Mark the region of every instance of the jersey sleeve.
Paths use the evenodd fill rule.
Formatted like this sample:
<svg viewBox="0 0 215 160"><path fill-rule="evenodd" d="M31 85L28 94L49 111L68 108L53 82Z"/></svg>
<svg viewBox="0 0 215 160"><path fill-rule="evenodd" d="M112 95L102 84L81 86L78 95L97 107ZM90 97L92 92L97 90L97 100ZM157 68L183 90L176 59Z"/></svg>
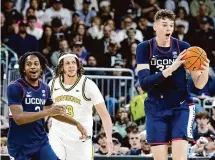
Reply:
<svg viewBox="0 0 215 160"><path fill-rule="evenodd" d="M105 102L104 101L104 99L98 87L92 80L88 79L87 79L85 87L85 94L88 99L92 99L91 100L93 104L93 105L97 105L97 104Z"/></svg>
<svg viewBox="0 0 215 160"><path fill-rule="evenodd" d="M190 46L191 48L190 44L184 41L180 41L179 39L179 44L180 52L184 51L184 50L189 48Z"/></svg>
<svg viewBox="0 0 215 160"><path fill-rule="evenodd" d="M49 106L53 104L53 99L52 101L50 88L47 84L46 86L47 90L46 88L47 92L47 97L46 101L45 106Z"/></svg>
<svg viewBox="0 0 215 160"><path fill-rule="evenodd" d="M21 86L16 83L14 83L10 84L7 88L7 95L8 103L9 107L11 105L16 105L14 104L18 105L22 105L22 100L23 90Z"/></svg>
<svg viewBox="0 0 215 160"><path fill-rule="evenodd" d="M150 47L149 42L145 41L144 42L139 44L136 49L136 63L139 64L149 64L150 51Z"/></svg>

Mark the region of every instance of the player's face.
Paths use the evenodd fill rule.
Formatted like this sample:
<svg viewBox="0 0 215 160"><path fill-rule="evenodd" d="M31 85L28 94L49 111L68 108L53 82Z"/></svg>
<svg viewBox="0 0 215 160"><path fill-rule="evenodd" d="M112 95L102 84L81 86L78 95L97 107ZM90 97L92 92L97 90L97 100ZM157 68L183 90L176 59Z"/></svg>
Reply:
<svg viewBox="0 0 215 160"><path fill-rule="evenodd" d="M77 68L78 70L77 62L75 58L76 57L66 57L68 58L64 58L63 68L64 72L64 75L67 77L73 77L77 76Z"/></svg>
<svg viewBox="0 0 215 160"><path fill-rule="evenodd" d="M174 30L174 21L171 20L167 18L163 19L160 19L156 21L153 27L156 32L156 36L161 40L164 41L168 41L170 38Z"/></svg>
<svg viewBox="0 0 215 160"><path fill-rule="evenodd" d="M25 61L25 65L24 69L25 75L29 80L34 81L38 80L41 74L42 70L40 62L37 56L31 55L27 57Z"/></svg>

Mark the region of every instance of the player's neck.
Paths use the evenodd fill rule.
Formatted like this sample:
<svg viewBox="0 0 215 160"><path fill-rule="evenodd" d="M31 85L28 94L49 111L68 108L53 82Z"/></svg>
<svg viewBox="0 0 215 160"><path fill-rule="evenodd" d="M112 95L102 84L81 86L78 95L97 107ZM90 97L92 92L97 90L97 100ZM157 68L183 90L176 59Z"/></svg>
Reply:
<svg viewBox="0 0 215 160"><path fill-rule="evenodd" d="M37 87L39 84L39 80L33 81L29 79L26 77L23 79L30 85L34 87Z"/></svg>
<svg viewBox="0 0 215 160"><path fill-rule="evenodd" d="M157 46L162 47L170 47L170 39L166 41L161 39L160 38L156 36L155 38L156 40Z"/></svg>
<svg viewBox="0 0 215 160"><path fill-rule="evenodd" d="M77 82L78 76L79 75L75 75L74 77L69 77L65 75L64 76L64 82L63 83L67 85L71 85L75 84L76 80Z"/></svg>

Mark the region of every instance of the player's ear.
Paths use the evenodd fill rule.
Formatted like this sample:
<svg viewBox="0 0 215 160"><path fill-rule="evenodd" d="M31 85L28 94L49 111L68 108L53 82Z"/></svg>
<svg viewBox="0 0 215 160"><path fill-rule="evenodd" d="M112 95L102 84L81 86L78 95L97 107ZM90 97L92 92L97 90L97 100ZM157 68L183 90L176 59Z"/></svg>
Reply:
<svg viewBox="0 0 215 160"><path fill-rule="evenodd" d="M155 22L154 21L153 26L154 31L158 30L157 29L157 23Z"/></svg>

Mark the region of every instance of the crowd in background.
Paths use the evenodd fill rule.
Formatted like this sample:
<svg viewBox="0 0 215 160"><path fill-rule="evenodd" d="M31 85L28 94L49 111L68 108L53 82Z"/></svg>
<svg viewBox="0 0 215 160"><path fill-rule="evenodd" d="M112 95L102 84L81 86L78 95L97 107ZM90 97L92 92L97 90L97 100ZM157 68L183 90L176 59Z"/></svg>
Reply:
<svg viewBox="0 0 215 160"><path fill-rule="evenodd" d="M56 67L61 52L74 52L85 67L125 68L131 69L136 76L136 48L138 44L155 36L153 28L154 15L159 9L164 8L171 10L176 14L175 31L173 36L181 40L186 41L192 46L197 46L201 47L205 50L210 61L210 77L206 86L201 90L195 88L190 77L188 75L188 89L194 97L202 100L208 97L215 97L215 0L110 0L1 0L1 43L5 44L17 53L18 57L28 51L38 51L46 57L49 63L51 68ZM114 127L113 132L114 154L119 155L146 155L151 156L150 146L147 143L144 122L145 122L144 99L148 96L141 88L138 83L134 83L136 94L133 98L128 100L129 108L124 106L120 106L116 108L116 115L112 117ZM206 113L204 107L201 103L196 106L198 112L194 129L195 134L194 138L197 142L202 136L208 138L208 145L202 149L194 152L207 155L215 152L215 146L211 134L215 136L215 109L212 109L213 114ZM95 149L95 153L103 155L107 153L106 142L106 138L101 125L98 134L93 139ZM1 153L7 153L6 149L8 124L6 117L1 116ZM99 71L87 74L93 74L100 75L105 73ZM112 73L119 77L124 73ZM51 124L48 120L47 125L47 131ZM120 100L121 97L117 97L116 102ZM138 110L138 115L134 114ZM171 146L169 152L171 155Z"/></svg>

